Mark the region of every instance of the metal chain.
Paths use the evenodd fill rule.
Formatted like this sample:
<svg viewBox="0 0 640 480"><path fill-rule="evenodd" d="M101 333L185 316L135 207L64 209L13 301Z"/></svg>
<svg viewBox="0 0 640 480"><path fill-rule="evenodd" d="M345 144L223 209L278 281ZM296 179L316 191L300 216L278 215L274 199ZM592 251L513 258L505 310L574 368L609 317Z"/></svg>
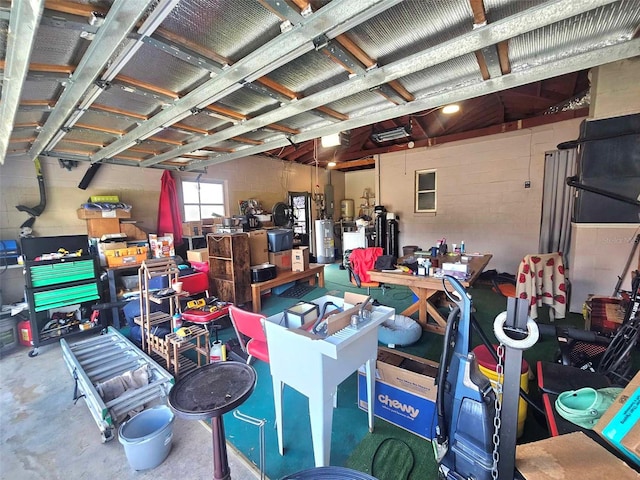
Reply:
<svg viewBox="0 0 640 480"><path fill-rule="evenodd" d="M499 436L501 425L501 408L502 404L503 382L504 371L503 364L505 349L503 344L500 344L497 348L498 361L496 367L497 381L495 389L495 414L493 424L494 424L493 443L494 447L492 456L493 460L491 474L493 480L498 480L498 473L499 451L500 438Z"/></svg>

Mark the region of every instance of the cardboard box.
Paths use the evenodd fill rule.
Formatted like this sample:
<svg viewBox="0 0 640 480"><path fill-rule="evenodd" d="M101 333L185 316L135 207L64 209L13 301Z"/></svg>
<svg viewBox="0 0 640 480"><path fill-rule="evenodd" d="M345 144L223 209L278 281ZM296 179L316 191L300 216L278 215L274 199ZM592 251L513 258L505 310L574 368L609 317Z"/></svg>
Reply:
<svg viewBox="0 0 640 480"><path fill-rule="evenodd" d="M308 322L314 323L318 317L319 309L316 304L302 301L284 311L285 326L288 328L298 328L305 324L310 323Z"/></svg>
<svg viewBox="0 0 640 480"><path fill-rule="evenodd" d="M593 429L603 438L640 467L640 372L638 372L625 388L615 401L603 415Z"/></svg>
<svg viewBox="0 0 640 480"><path fill-rule="evenodd" d="M208 248L200 248L202 249L187 250L187 260L191 262L195 261L196 262L208 262Z"/></svg>
<svg viewBox="0 0 640 480"><path fill-rule="evenodd" d="M625 315L625 309L620 298L589 295L585 303L585 328L604 336L613 337L623 322Z"/></svg>
<svg viewBox="0 0 640 480"><path fill-rule="evenodd" d="M182 222L182 236L199 236L203 235L202 225L202 221L191 221L187 222Z"/></svg>
<svg viewBox="0 0 640 480"><path fill-rule="evenodd" d="M126 210L121 209L109 210L102 210L84 209L80 208L82 209L77 209L77 215L79 219L118 219L122 218L126 219L131 218L131 212Z"/></svg>
<svg viewBox="0 0 640 480"><path fill-rule="evenodd" d="M269 262L269 253L268 246L267 231L263 229L246 232L249 236L250 258L250 265L258 265Z"/></svg>
<svg viewBox="0 0 640 480"><path fill-rule="evenodd" d="M116 218L98 218L94 219L86 219L87 229L87 233L90 238L100 238L104 235L118 233L120 233L120 220Z"/></svg>
<svg viewBox="0 0 640 480"><path fill-rule="evenodd" d="M638 478L638 474L609 451L582 432L574 432L524 444L517 445L515 457L517 470L528 480L573 480L577 478L581 480L599 480L607 478L613 478L617 480L629 480Z"/></svg>
<svg viewBox="0 0 640 480"><path fill-rule="evenodd" d="M127 235L127 240L142 240L146 241L149 235L144 230L133 223L126 223L120 222L120 232Z"/></svg>
<svg viewBox="0 0 640 480"><path fill-rule="evenodd" d="M156 258L171 257L175 256L175 252L173 234L166 234L162 236L159 236L155 234L149 234L149 243L152 254L152 258Z"/></svg>
<svg viewBox="0 0 640 480"><path fill-rule="evenodd" d="M303 246L292 250L292 271L306 271L309 267L309 247Z"/></svg>
<svg viewBox="0 0 640 480"><path fill-rule="evenodd" d="M106 251L109 250L123 249L127 248L127 242L97 242L98 252L99 259L102 266L107 266Z"/></svg>
<svg viewBox="0 0 640 480"><path fill-rule="evenodd" d="M292 250L286 250L279 252L269 252L268 256L269 260L269 263L275 265L277 272L286 271L290 271L292 266L291 265L291 256Z"/></svg>
<svg viewBox="0 0 640 480"><path fill-rule="evenodd" d="M438 369L438 364L423 358L380 347L378 354L376 373L374 415L427 440L434 438L437 424L437 417L435 411L435 405L437 390L435 383ZM368 407L368 401L366 387L366 374L362 371L358 372L358 404L360 408L366 411Z"/></svg>

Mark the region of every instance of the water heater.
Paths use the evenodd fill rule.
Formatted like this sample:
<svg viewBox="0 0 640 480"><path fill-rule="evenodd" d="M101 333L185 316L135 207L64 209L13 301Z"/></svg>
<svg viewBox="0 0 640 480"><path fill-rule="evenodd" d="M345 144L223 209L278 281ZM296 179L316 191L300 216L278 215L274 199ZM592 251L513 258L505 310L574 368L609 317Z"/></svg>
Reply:
<svg viewBox="0 0 640 480"><path fill-rule="evenodd" d="M333 230L333 220L315 220L315 239L317 263L324 264L333 263L335 260L335 246Z"/></svg>

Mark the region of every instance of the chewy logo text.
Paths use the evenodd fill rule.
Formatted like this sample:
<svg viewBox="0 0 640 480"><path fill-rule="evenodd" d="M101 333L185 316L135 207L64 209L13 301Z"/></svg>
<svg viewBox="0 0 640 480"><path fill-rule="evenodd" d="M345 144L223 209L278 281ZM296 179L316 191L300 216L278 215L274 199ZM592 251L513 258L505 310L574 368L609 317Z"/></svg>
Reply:
<svg viewBox="0 0 640 480"><path fill-rule="evenodd" d="M385 394L379 394L378 399L381 403L386 405L390 407L401 411L401 412L409 414L411 418L415 419L419 413L419 409L417 409L410 405L404 404L397 400L393 399Z"/></svg>

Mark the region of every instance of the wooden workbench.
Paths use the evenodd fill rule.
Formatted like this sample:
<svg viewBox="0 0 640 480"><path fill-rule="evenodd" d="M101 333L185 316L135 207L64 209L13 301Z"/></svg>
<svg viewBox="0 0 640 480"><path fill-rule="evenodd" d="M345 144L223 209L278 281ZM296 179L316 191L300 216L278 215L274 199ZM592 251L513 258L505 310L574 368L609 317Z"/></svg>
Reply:
<svg viewBox="0 0 640 480"><path fill-rule="evenodd" d="M279 272L276 278L267 281L254 283L251 284L252 302L252 306L253 312L260 312L261 308L261 292L271 288L285 284L296 280L308 278L310 285L315 285L317 275L318 279L318 287L324 287L324 264L310 264L308 269L303 271L284 271Z"/></svg>
<svg viewBox="0 0 640 480"><path fill-rule="evenodd" d="M437 307L433 302L436 296L444 292L444 287L442 278L418 276L407 273L386 272L373 270L368 272L372 281L395 285L408 286L418 299L400 314L410 316L418 311L418 321L424 330L443 335L448 320L438 311ZM491 253L483 255L470 256L468 261L470 277L461 283L465 288L469 288L480 275L492 257ZM447 261L456 262L459 256L448 256L440 259L440 263Z"/></svg>

